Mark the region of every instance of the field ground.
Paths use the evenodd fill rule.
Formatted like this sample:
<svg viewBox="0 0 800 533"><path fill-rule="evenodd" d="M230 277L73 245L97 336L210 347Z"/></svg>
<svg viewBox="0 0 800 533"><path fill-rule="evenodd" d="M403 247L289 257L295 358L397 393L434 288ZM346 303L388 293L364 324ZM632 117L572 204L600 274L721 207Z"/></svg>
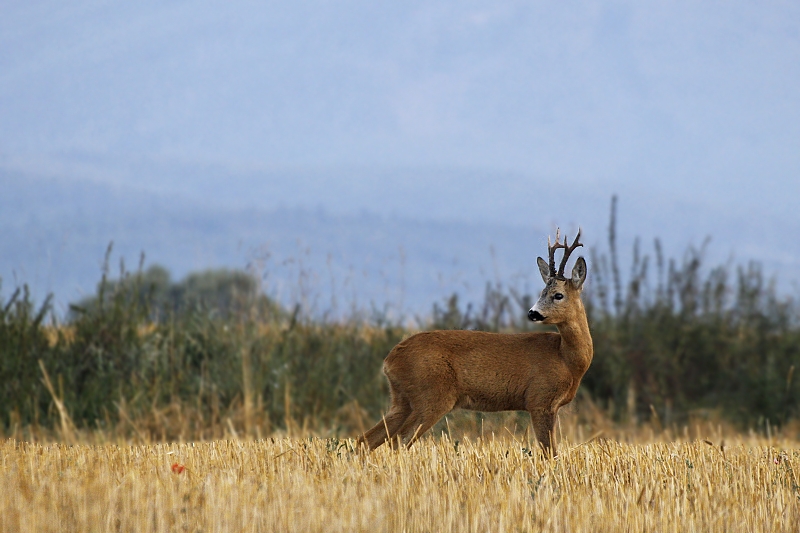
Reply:
<svg viewBox="0 0 800 533"><path fill-rule="evenodd" d="M352 451L354 440L291 437L162 444L38 444L9 439L0 443L0 530L20 532L81 531L206 531L371 531L475 531L799 531L800 520L800 443L782 436L726 435L726 443L686 435L664 440L650 432L625 439L588 438L584 441L569 440L574 431L564 432L557 459L545 457L528 437L511 430L478 437L427 437L410 450L392 451L387 445L368 455Z"/></svg>

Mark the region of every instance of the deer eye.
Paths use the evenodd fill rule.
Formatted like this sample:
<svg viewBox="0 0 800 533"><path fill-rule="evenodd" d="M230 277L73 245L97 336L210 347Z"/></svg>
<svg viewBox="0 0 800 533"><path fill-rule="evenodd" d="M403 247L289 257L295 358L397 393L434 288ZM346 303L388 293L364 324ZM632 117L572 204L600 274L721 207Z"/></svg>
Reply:
<svg viewBox="0 0 800 533"><path fill-rule="evenodd" d="M556 300L560 300L564 298L563 294L561 293L557 293L554 295L554 299Z"/></svg>

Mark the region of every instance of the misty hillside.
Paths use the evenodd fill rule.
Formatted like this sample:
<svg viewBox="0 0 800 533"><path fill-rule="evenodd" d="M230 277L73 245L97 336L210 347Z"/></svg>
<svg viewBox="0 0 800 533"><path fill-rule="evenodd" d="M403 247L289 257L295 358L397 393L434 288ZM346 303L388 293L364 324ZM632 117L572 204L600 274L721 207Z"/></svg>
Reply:
<svg viewBox="0 0 800 533"><path fill-rule="evenodd" d="M545 216L535 216L528 227L482 222L427 220L366 211L356 214L333 213L323 208L280 207L269 209L223 202L215 205L185 196L87 180L69 180L0 173L0 225L4 230L0 245L0 277L3 281L2 293L7 295L16 284L28 283L39 300L48 292L54 292L60 309L93 291L101 275L102 260L109 242L114 242L109 274L117 277L121 259L128 270L136 269L143 251L146 265L160 264L168 268L177 279L192 271L215 267L248 269L263 278L265 292L289 302L300 302L323 311L346 312L354 306L363 309L388 305L392 312L427 313L432 304L457 291L465 300L480 301L485 283L497 282L524 290L537 290L540 282L535 265L535 257L546 253L546 235L553 229ZM746 262L746 254L734 255L719 246L717 235L697 235L695 240L681 240L680 222L649 234L630 234L647 229L632 223L629 212L640 213L642 209L625 203L621 197L619 246L625 270L635 235L642 238L642 251L651 253L653 237L661 238L668 256L680 259L688 245L700 246L706 237L713 237L704 256L712 266L732 259ZM582 221L587 246L607 250L609 196L581 197L587 212ZM784 290L794 290L797 280L791 267L799 262L796 243L784 242L775 252L762 257L769 272L781 272ZM781 232L768 235L750 235L764 244L784 240ZM566 229L577 227L578 211L557 221ZM749 227L745 224L729 228L744 238Z"/></svg>
<svg viewBox="0 0 800 533"><path fill-rule="evenodd" d="M177 278L191 271L213 267L248 268L263 277L265 291L288 301L300 301L329 310L334 297L341 312L354 305L367 309L374 303L379 308L388 303L396 314L401 307L416 312L428 312L430 305L455 291L466 297L480 298L486 281L520 282L520 275L531 268L525 277L535 272L534 262L545 227L532 229L483 224L424 222L366 212L359 215L333 215L321 209L279 208L274 210L215 208L197 205L189 200L89 182L2 175L0 179L0 224L4 229L4 238L0 240L0 271L5 295L15 283L29 283L39 299L52 290L61 306L93 291L101 275L101 266L108 243L114 243L110 275L117 276L121 257L129 271L137 268L141 252L146 253L146 265L162 264Z"/></svg>

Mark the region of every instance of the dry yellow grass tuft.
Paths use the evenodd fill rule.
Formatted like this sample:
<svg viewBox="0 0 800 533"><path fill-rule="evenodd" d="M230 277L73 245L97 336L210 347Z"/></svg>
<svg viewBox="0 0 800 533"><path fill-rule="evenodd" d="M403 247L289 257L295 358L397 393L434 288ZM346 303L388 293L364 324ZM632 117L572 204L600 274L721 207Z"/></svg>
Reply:
<svg viewBox="0 0 800 533"><path fill-rule="evenodd" d="M368 456L350 451L354 441L312 438L128 446L44 445L6 441L0 444L0 527L3 531L205 531L566 531L797 531L800 526L800 451L789 446L778 447L742 441L727 447L702 441L638 444L599 440L575 446L563 441L558 459L549 459L516 438L465 439L459 442L444 438L426 438L410 450L397 452L385 447Z"/></svg>

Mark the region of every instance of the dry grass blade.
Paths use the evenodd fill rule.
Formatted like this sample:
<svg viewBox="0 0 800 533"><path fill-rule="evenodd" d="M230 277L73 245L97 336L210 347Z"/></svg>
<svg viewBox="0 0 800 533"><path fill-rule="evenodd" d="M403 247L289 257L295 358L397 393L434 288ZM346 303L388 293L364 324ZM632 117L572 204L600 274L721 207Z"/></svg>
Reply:
<svg viewBox="0 0 800 533"><path fill-rule="evenodd" d="M56 393L42 359L38 363L43 375L42 381L50 394L53 401L59 414L61 435L63 440L68 443L73 443L76 441L75 436L75 427L61 398Z"/></svg>

